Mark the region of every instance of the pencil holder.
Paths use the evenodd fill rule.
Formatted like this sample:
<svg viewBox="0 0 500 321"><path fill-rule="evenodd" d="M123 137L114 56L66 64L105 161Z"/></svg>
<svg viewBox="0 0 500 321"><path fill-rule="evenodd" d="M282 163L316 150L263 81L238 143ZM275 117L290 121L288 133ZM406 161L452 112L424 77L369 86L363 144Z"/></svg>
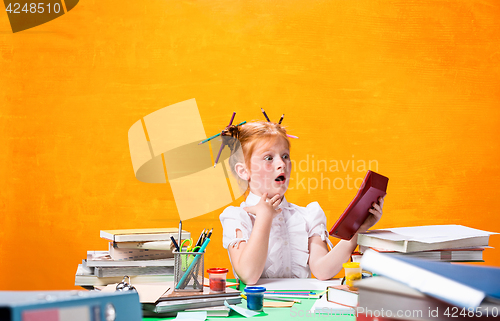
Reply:
<svg viewBox="0 0 500 321"><path fill-rule="evenodd" d="M174 251L174 283L175 291L203 291L204 271L204 252L180 252Z"/></svg>

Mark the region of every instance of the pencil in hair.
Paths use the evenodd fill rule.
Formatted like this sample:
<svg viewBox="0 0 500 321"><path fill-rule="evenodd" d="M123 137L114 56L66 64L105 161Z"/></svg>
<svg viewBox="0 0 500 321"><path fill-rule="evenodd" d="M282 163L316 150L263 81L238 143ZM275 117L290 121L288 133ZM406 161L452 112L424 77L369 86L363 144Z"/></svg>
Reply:
<svg viewBox="0 0 500 321"><path fill-rule="evenodd" d="M215 161L214 168L215 168L218 162L222 151L225 145L223 144L225 143L222 143L218 153L217 157Z"/></svg>
<svg viewBox="0 0 500 321"><path fill-rule="evenodd" d="M222 151L225 145L223 144L225 143L222 143L216 159L215 161L214 168L215 168L218 162ZM232 125L234 118L236 114L236 112L233 112L232 116L230 120L230 122L228 126L228 127Z"/></svg>
<svg viewBox="0 0 500 321"><path fill-rule="evenodd" d="M236 112L233 112L229 125L230 126L231 126L233 121L236 114Z"/></svg>
<svg viewBox="0 0 500 321"><path fill-rule="evenodd" d="M217 134L212 136L200 142L198 145L202 144L211 140L221 135L221 133L219 133Z"/></svg>
<svg viewBox="0 0 500 321"><path fill-rule="evenodd" d="M280 119L278 124L281 124L283 120L284 116L284 115L283 113Z"/></svg>
<svg viewBox="0 0 500 321"><path fill-rule="evenodd" d="M270 122L270 120L263 108L261 108L261 110L265 117L268 122Z"/></svg>

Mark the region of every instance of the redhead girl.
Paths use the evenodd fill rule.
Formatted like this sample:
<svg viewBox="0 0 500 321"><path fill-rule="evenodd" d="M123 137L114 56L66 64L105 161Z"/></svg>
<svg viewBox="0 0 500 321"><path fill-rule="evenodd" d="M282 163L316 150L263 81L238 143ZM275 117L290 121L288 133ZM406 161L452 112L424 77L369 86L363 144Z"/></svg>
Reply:
<svg viewBox="0 0 500 321"><path fill-rule="evenodd" d="M292 166L290 158L290 142L282 125L270 122L252 122L239 127L234 126L224 133L238 139L243 153L243 158L232 162L232 172L241 180L248 184L248 197L239 207L228 206L219 217L223 227L223 246L227 249L235 272L245 284L254 284L261 278L306 278L311 276L311 271L318 279L325 280L334 277L341 269L343 263L347 262L357 245L357 234L349 241L341 240L333 249L328 237L325 214L317 202L313 202L304 207L289 203L285 196L289 183ZM358 233L368 231L382 216L383 198L379 198L378 203L373 203L373 207L369 210L371 214L359 228ZM328 250L327 241L332 249Z"/></svg>

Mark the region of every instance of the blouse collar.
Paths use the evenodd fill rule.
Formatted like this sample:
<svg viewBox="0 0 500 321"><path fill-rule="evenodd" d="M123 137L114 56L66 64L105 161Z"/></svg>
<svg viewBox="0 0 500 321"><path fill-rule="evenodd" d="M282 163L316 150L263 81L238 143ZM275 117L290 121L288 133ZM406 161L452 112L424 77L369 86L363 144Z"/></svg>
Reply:
<svg viewBox="0 0 500 321"><path fill-rule="evenodd" d="M260 201L261 197L251 192L249 192L249 194L246 199L245 204L247 206L253 206L257 204ZM278 208L286 208L290 207L290 205L286 199L285 195L284 197L283 195L283 199Z"/></svg>

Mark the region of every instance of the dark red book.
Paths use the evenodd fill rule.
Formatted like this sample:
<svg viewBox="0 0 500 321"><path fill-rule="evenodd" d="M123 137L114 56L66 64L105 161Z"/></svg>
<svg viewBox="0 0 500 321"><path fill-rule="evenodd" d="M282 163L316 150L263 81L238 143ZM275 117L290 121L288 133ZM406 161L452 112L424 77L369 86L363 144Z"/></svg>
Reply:
<svg viewBox="0 0 500 321"><path fill-rule="evenodd" d="M350 240L354 235L362 224L370 214L368 211L372 206L373 203L378 201L378 198L385 196L388 182L388 178L373 171L368 171L359 190L354 198L332 228L329 234L332 236L347 240Z"/></svg>

